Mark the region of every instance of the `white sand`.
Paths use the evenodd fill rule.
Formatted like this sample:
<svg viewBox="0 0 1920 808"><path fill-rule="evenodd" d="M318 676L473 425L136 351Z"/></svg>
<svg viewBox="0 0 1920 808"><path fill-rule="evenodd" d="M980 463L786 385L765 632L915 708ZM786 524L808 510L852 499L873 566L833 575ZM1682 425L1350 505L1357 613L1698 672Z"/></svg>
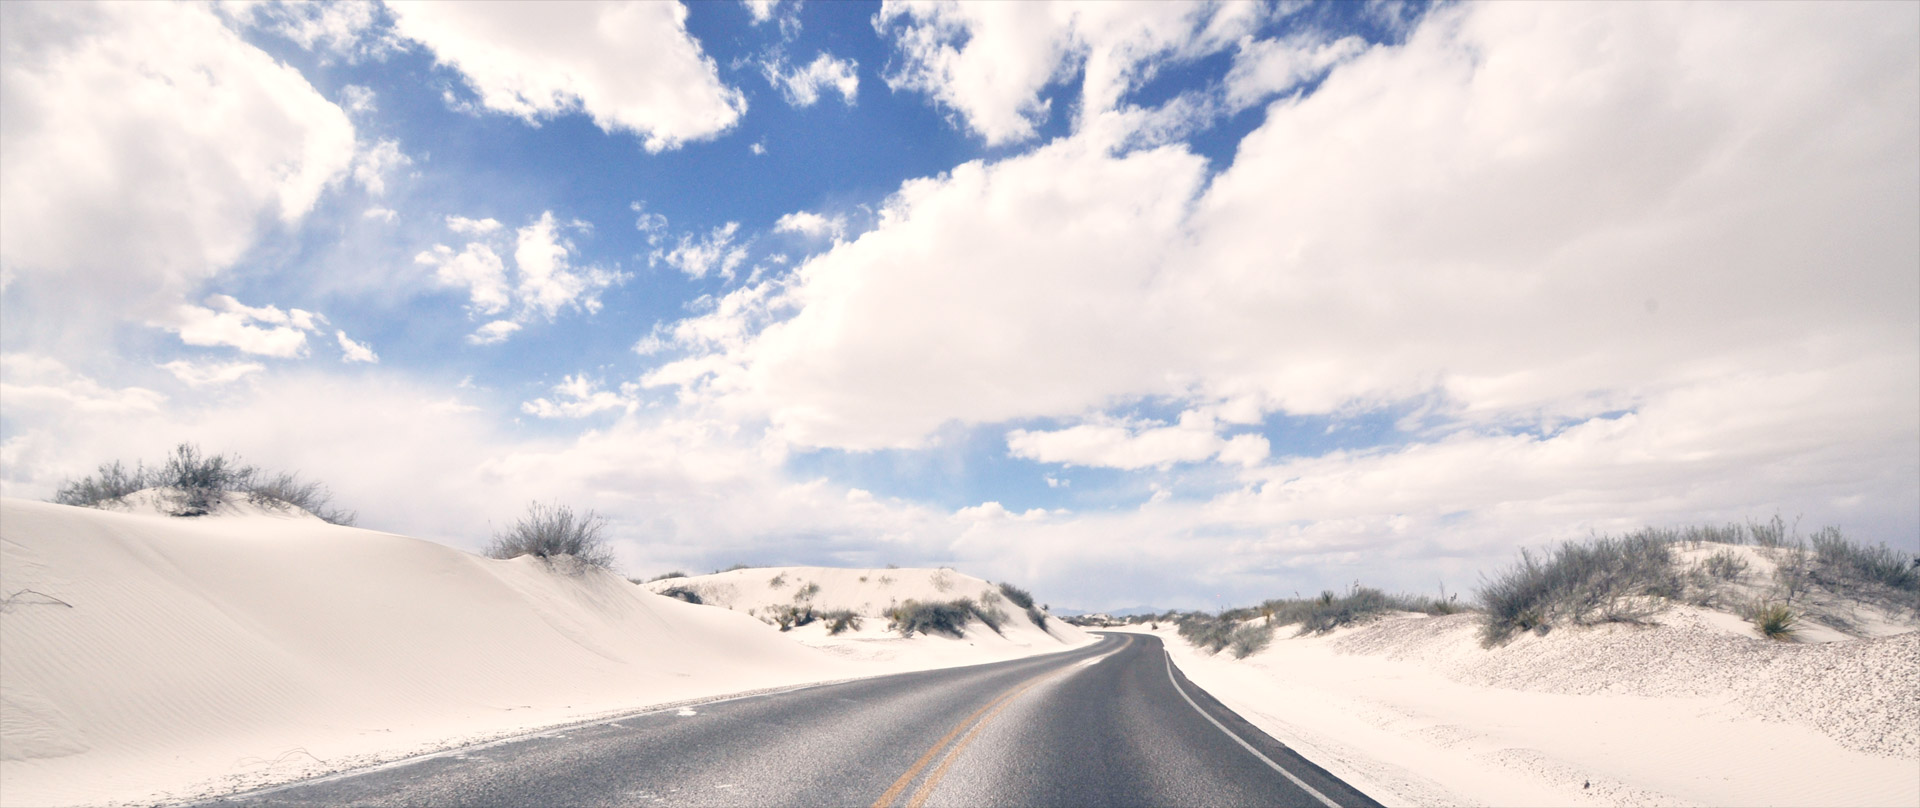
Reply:
<svg viewBox="0 0 1920 808"><path fill-rule="evenodd" d="M1293 628L1281 628L1269 648L1244 660L1197 651L1165 623L1160 631L1181 670L1249 720L1387 805L1920 805L1920 633L1822 643L1781 643L1753 637L1751 628L1707 610L1676 606L1650 627L1609 626L1525 636L1492 651L1478 646L1476 615L1402 616L1320 637L1288 638Z"/></svg>
<svg viewBox="0 0 1920 808"><path fill-rule="evenodd" d="M84 509L8 499L0 505L0 701L0 803L25 806L164 801L295 779L480 740L657 705L738 692L1064 649L1075 637L990 647L975 631L965 640L891 641L885 654L837 654L811 648L743 613L660 597L607 572L525 558L499 562L412 538L326 524L302 513L276 514L235 503L218 516L189 519Z"/></svg>

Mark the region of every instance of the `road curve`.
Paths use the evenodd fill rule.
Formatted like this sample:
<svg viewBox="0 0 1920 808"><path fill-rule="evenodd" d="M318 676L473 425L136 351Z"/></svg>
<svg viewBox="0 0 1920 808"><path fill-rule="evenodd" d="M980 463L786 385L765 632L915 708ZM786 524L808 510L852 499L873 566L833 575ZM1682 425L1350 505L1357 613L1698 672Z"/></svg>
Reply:
<svg viewBox="0 0 1920 808"><path fill-rule="evenodd" d="M641 714L213 800L203 805L586 806L618 805L863 806L878 808L1008 805L1113 806L1373 806L1377 804L1240 719L1178 673L1156 637L1114 633L1080 649L1019 660L822 685Z"/></svg>

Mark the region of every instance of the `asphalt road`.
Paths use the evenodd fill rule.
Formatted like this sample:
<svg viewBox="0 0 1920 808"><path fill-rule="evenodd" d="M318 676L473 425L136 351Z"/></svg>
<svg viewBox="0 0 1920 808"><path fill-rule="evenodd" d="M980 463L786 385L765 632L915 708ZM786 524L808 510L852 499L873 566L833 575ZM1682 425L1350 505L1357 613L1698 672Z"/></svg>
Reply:
<svg viewBox="0 0 1920 808"><path fill-rule="evenodd" d="M1186 680L1165 654L1158 637L1108 633L1095 645L1041 657L796 689L648 713L225 798L205 805L580 806L708 805L889 807L1023 805L1086 806L1370 806L1379 805L1251 726Z"/></svg>

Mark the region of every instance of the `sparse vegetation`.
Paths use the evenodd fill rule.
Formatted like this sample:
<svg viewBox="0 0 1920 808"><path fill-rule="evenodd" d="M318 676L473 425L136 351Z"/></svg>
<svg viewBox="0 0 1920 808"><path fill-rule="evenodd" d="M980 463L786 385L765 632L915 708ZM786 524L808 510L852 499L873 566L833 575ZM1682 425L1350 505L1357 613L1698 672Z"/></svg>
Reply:
<svg viewBox="0 0 1920 808"><path fill-rule="evenodd" d="M1746 559L1741 556L1739 552L1729 548L1721 550L1706 558L1703 564L1704 571L1713 578L1725 581L1737 580L1743 576L1750 566Z"/></svg>
<svg viewBox="0 0 1920 808"><path fill-rule="evenodd" d="M1029 619L1037 626L1044 630L1046 625L1047 617L1046 613L1036 606L1030 593L1009 583L1003 582L998 585L1001 594L1014 605L1024 610Z"/></svg>
<svg viewBox="0 0 1920 808"><path fill-rule="evenodd" d="M689 577L688 574L682 571L671 571L646 580L652 582L677 578L684 578Z"/></svg>
<svg viewBox="0 0 1920 808"><path fill-rule="evenodd" d="M602 536L607 520L590 510L578 515L569 507L548 505L536 501L529 504L526 514L505 531L496 534L485 550L487 556L499 559L509 559L525 555L548 559L561 556L569 556L588 566L606 568L612 565L613 557Z"/></svg>
<svg viewBox="0 0 1920 808"><path fill-rule="evenodd" d="M1828 527L1811 536L1814 563L1812 575L1818 582L1830 588L1865 589L1872 594L1920 608L1915 598L1920 596L1920 557L1909 557L1884 545L1868 546L1849 541L1836 529Z"/></svg>
<svg viewBox="0 0 1920 808"><path fill-rule="evenodd" d="M661 590L658 594L669 597L673 597L694 605L704 605L704 599L692 588L681 586L674 586Z"/></svg>
<svg viewBox="0 0 1920 808"><path fill-rule="evenodd" d="M973 619L978 619L996 633L1005 618L1005 613L989 606L984 607L968 597L942 602L925 602L912 599L888 609L889 629L899 631L903 637L910 637L917 633L940 633L955 637L963 637L966 623Z"/></svg>
<svg viewBox="0 0 1920 808"><path fill-rule="evenodd" d="M1883 545L1864 545L1846 538L1837 528L1827 527L1811 536L1811 545L1777 515L1768 521L1671 529L1646 528L1620 537L1601 537L1582 543L1566 543L1542 556L1523 550L1520 562L1485 582L1479 594L1487 614L1481 637L1491 647L1525 631L1545 632L1554 625L1585 625L1604 622L1640 622L1673 601L1728 607L1726 591L1716 583L1744 581L1751 565L1741 553L1727 547L1688 568L1680 563L1673 550L1676 545L1697 545L1704 542L1754 546L1773 563L1770 600L1765 605L1748 608L1747 615L1767 637L1785 638L1802 615L1801 606L1816 588L1889 607L1920 610L1920 569L1903 554ZM1823 622L1843 621L1842 611L1818 611Z"/></svg>
<svg viewBox="0 0 1920 808"><path fill-rule="evenodd" d="M1586 543L1567 542L1542 556L1523 549L1520 562L1484 582L1479 594L1486 615L1482 633L1483 644L1503 643L1517 633L1531 630L1542 634L1556 624L1588 625L1603 622L1640 622L1660 607L1660 598L1679 598L1683 590L1670 542L1646 531L1621 537L1602 537Z"/></svg>
<svg viewBox="0 0 1920 808"><path fill-rule="evenodd" d="M775 624L783 633L795 627L807 625L813 622L818 616L811 606L782 605L774 608L771 613Z"/></svg>
<svg viewBox="0 0 1920 808"><path fill-rule="evenodd" d="M862 623L862 617L857 613L849 609L840 609L821 613L818 618L824 622L829 635L838 635L850 629L856 631L860 630Z"/></svg>
<svg viewBox="0 0 1920 808"><path fill-rule="evenodd" d="M1270 624L1250 622L1234 628L1228 635L1226 646L1236 659L1242 659L1263 649L1271 642L1274 627Z"/></svg>
<svg viewBox="0 0 1920 808"><path fill-rule="evenodd" d="M809 582L798 589L795 594L794 598L795 602L800 602L809 601L821 591L820 585L816 582Z"/></svg>
<svg viewBox="0 0 1920 808"><path fill-rule="evenodd" d="M192 517L210 514L229 493L244 494L252 505L278 510L295 507L333 524L350 525L355 521L355 513L330 507L328 490L321 483L301 481L295 473L267 473L242 463L238 457L221 454L207 455L193 444L180 443L159 467L151 469L138 462L131 472L119 461L102 464L94 474L65 484L55 493L54 503L84 507L103 507L123 502L126 496L150 488L160 488L159 502L170 516Z"/></svg>
<svg viewBox="0 0 1920 808"><path fill-rule="evenodd" d="M769 588L778 588L784 586L786 581L785 573L780 573L769 579Z"/></svg>

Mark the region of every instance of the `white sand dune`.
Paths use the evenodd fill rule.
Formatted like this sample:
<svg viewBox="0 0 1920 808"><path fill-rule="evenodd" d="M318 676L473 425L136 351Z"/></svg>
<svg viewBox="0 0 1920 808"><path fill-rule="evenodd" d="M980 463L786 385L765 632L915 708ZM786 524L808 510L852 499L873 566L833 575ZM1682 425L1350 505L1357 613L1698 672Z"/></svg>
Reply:
<svg viewBox="0 0 1920 808"><path fill-rule="evenodd" d="M1097 638L1050 616L1040 627L1021 608L1007 601L996 584L949 569L862 569L791 566L741 569L707 575L673 578L647 583L654 592L681 587L697 593L704 603L769 621L775 610L787 606L810 606L817 611L849 610L863 616L860 628L832 636L822 621L792 628L788 634L801 643L847 658L878 662L905 661L916 667L941 667L1023 656L1085 644ZM906 601L937 602L966 598L1005 615L997 629L970 620L961 637L920 634L910 639L888 629L887 610Z"/></svg>
<svg viewBox="0 0 1920 808"><path fill-rule="evenodd" d="M934 651L866 655L866 662L806 646L749 615L658 596L601 569L573 569L528 557L501 562L417 539L327 524L302 513L273 513L232 501L218 516L184 519L0 499L0 784L0 803L25 806L161 801L292 779L471 741L651 706L730 693L1016 655L1014 650L931 641ZM1024 645L1017 654L1063 649L1068 642Z"/></svg>
<svg viewBox="0 0 1920 808"><path fill-rule="evenodd" d="M1319 637L1286 638L1293 630L1282 628L1269 648L1241 661L1196 650L1165 623L1159 630L1184 672L1250 721L1388 805L1920 805L1920 632L1807 644L1760 639L1723 613L1677 605L1657 618L1658 625L1561 629L1489 650L1478 645L1476 615L1397 617Z"/></svg>

